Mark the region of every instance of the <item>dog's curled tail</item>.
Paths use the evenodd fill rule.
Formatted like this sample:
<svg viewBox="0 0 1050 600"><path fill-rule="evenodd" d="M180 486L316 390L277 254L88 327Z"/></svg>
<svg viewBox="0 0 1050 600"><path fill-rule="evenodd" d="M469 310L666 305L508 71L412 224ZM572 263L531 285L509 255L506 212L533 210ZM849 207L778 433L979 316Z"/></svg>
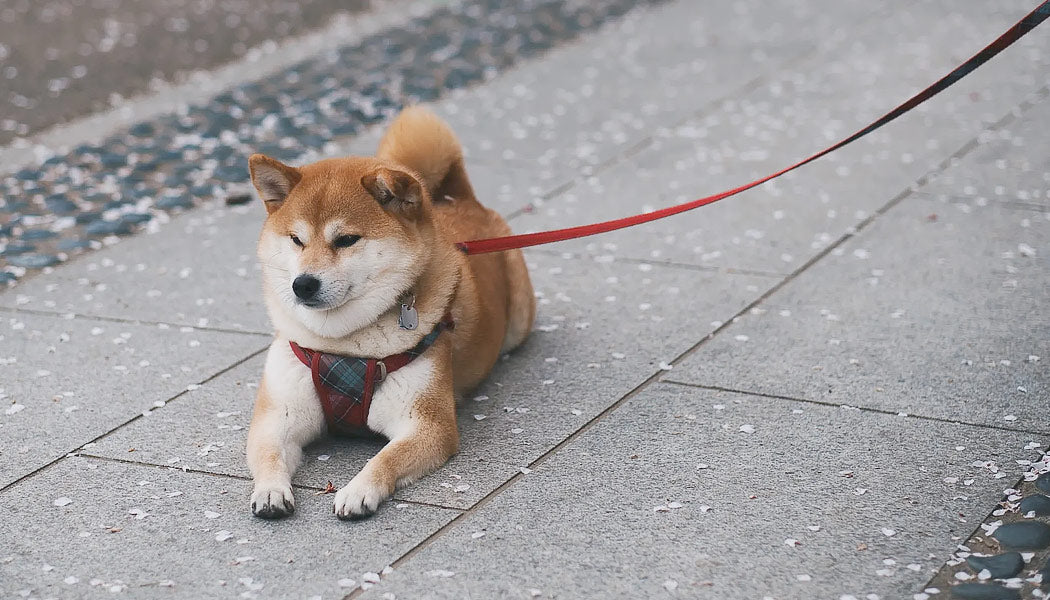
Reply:
<svg viewBox="0 0 1050 600"><path fill-rule="evenodd" d="M441 200L443 189L448 187L448 179L464 176L461 146L449 126L441 119L429 110L420 106L412 106L404 109L388 128L379 144L376 157L403 165L418 174L436 200Z"/></svg>

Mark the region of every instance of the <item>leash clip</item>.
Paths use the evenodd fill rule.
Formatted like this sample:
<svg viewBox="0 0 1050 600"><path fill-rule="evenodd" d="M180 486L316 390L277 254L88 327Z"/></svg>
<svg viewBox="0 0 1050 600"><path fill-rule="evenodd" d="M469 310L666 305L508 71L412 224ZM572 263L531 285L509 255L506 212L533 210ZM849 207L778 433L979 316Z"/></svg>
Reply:
<svg viewBox="0 0 1050 600"><path fill-rule="evenodd" d="M376 366L378 370L378 376L375 382L383 382L387 378L388 372L387 367L383 360L376 360Z"/></svg>

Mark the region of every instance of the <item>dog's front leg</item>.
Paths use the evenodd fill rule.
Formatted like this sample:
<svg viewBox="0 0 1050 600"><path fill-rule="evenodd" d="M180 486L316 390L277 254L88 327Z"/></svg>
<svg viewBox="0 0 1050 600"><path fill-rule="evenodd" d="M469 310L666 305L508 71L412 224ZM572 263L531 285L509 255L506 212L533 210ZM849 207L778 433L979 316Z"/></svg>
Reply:
<svg viewBox="0 0 1050 600"><path fill-rule="evenodd" d="M392 440L375 456L364 467L349 483L337 492L334 502L334 512L341 519L360 519L373 515L380 503L390 497L397 487L405 485L435 470L446 462L458 450L458 435L454 420L450 429L447 424L425 423L420 430L404 437Z"/></svg>
<svg viewBox="0 0 1050 600"><path fill-rule="evenodd" d="M314 394L309 370L297 360L285 342L277 341L272 345L267 358L263 379L260 384L247 441L247 462L255 483L250 503L254 515L265 518L281 518L294 512L295 502L291 486L291 479L302 458L302 447L323 433L323 414Z"/></svg>
<svg viewBox="0 0 1050 600"><path fill-rule="evenodd" d="M372 405L368 423L371 428L389 437L391 441L365 465L363 469L344 487L337 492L334 501L334 512L341 519L359 519L374 514L380 503L392 495L396 488L410 483L442 466L458 449L459 440L456 419L455 401L452 390L451 373L446 355L446 359L433 362L423 358L394 374L384 383Z"/></svg>

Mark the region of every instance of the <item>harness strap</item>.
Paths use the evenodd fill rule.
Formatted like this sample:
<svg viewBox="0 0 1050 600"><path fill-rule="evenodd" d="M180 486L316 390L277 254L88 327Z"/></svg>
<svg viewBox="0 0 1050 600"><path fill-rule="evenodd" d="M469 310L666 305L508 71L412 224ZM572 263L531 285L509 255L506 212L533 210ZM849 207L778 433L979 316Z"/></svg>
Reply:
<svg viewBox="0 0 1050 600"><path fill-rule="evenodd" d="M330 397L328 388L322 381L319 368L320 364L321 352L304 348L295 343L290 341L289 344L293 352L300 361L310 369L313 384L322 406L322 411L330 432L339 428L341 422L336 418L334 404ZM360 403L352 407L346 417L347 422L365 427L374 389L374 380L377 360L369 359L366 374L365 388Z"/></svg>
<svg viewBox="0 0 1050 600"><path fill-rule="evenodd" d="M418 346L408 351L388 356L381 359L366 359L366 369L361 401L353 406L346 415L344 422L336 418L334 404L329 395L329 390L322 380L320 372L320 360L323 352L304 348L290 340L289 345L297 358L310 369L312 380L321 403L326 421L330 431L336 430L347 423L367 429L367 418L376 386L392 373L410 364L422 352L413 352ZM454 329L455 323L450 313L446 312L436 327L444 329Z"/></svg>

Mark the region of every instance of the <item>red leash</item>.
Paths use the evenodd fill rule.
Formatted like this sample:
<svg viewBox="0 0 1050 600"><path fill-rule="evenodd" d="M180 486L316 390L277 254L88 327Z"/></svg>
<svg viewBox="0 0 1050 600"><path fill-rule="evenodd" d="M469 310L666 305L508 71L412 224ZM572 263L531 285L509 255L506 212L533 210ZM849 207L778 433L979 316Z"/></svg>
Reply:
<svg viewBox="0 0 1050 600"><path fill-rule="evenodd" d="M468 255L504 251L595 235L657 220L704 206L755 187L809 163L862 137L889 123L950 86L1018 40L1050 16L1050 0L1046 0L1001 36L961 65L927 88L915 95L874 122L839 142L803 160L774 173L732 189L686 203L643 214L587 225L549 231L461 242L457 243L457 247Z"/></svg>

